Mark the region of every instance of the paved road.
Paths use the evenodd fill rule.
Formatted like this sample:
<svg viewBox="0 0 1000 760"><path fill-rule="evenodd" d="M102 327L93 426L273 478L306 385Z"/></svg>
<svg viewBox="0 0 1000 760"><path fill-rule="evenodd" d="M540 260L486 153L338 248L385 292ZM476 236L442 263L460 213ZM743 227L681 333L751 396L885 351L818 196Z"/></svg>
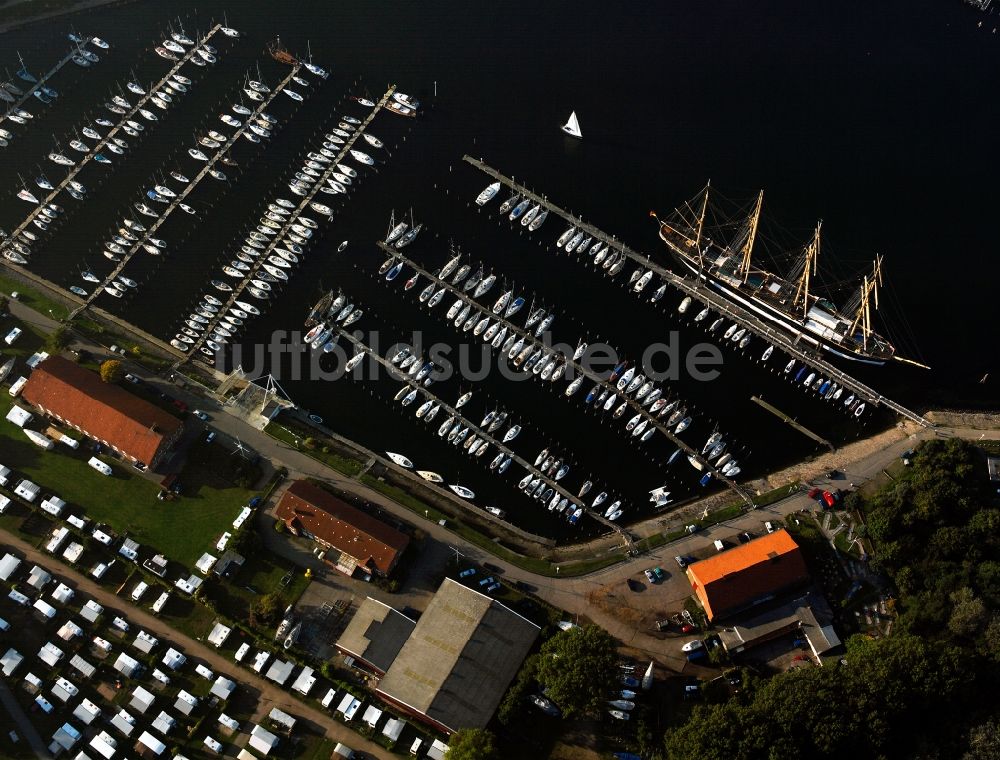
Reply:
<svg viewBox="0 0 1000 760"><path fill-rule="evenodd" d="M109 612L117 609L134 624L160 638L165 644L173 645L208 665L215 673L224 673L238 681L245 688L251 688L258 693L259 708L276 706L312 725L319 733L377 758L391 760L393 755L380 746L340 724L329 715L296 700L284 689L237 665L227 657L182 633L171 628L142 608L133 606L54 557L35 548L15 535L6 533L3 542L21 554L28 563L57 568L56 572L71 583L77 592L93 598Z"/></svg>
<svg viewBox="0 0 1000 760"><path fill-rule="evenodd" d="M5 683L0 682L0 702L8 712L17 726L21 737L27 741L35 755L40 758L50 758L51 756L33 724Z"/></svg>

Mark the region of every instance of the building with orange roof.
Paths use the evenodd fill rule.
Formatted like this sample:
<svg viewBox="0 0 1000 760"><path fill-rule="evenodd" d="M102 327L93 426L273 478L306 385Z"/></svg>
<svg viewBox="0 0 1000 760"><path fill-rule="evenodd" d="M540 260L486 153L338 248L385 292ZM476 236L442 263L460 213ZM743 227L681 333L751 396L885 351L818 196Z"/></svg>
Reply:
<svg viewBox="0 0 1000 760"><path fill-rule="evenodd" d="M783 529L751 540L745 544L722 552L707 559L690 564L686 571L691 585L710 621L736 614L769 601L782 593L807 584L810 579L801 550L787 531Z"/></svg>
<svg viewBox="0 0 1000 760"><path fill-rule="evenodd" d="M133 462L141 462L153 470L183 433L183 422L173 415L135 395L119 385L103 382L98 374L60 356L49 356L34 369L22 391L22 397L40 411L112 449Z"/></svg>
<svg viewBox="0 0 1000 760"><path fill-rule="evenodd" d="M374 517L360 510L320 487L306 480L300 480L293 483L282 496L275 510L276 517L285 523L290 532L313 540L340 553L340 557L327 557L328 561L350 577L358 566L370 574L388 575L395 567L409 543L408 536Z"/></svg>

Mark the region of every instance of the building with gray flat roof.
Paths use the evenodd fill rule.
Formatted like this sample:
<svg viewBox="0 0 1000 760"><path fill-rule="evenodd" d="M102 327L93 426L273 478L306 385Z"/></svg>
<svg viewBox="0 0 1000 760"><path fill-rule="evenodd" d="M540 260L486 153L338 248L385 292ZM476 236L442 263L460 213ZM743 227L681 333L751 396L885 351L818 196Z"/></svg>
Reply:
<svg viewBox="0 0 1000 760"><path fill-rule="evenodd" d="M378 675L384 675L417 624L413 620L378 600L368 597L361 604L336 644L339 651L354 658L357 663Z"/></svg>
<svg viewBox="0 0 1000 760"><path fill-rule="evenodd" d="M528 653L540 630L538 626L491 598L450 579L446 579L381 679L376 691L386 701L417 719L449 734L462 728L485 727Z"/></svg>

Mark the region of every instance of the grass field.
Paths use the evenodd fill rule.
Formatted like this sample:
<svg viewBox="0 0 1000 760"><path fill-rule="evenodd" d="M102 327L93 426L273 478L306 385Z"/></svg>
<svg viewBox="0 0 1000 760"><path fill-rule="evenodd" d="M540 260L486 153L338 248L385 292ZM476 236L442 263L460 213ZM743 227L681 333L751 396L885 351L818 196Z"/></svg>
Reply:
<svg viewBox="0 0 1000 760"><path fill-rule="evenodd" d="M26 477L41 486L43 493L52 493L70 502L72 512L83 513L92 520L105 523L121 534L126 532L136 540L190 567L211 544L214 539L225 530L255 492L235 487L196 465L189 466L182 474L183 496L173 501L160 501L155 499L160 487L117 459L104 458L114 469L113 477L105 477L88 466L87 460L92 453L85 441L76 452L61 444L47 452L32 444L17 427L4 419L0 419L0 462L13 470L17 476ZM5 417L13 401L3 392L0 396L0 417Z"/></svg>

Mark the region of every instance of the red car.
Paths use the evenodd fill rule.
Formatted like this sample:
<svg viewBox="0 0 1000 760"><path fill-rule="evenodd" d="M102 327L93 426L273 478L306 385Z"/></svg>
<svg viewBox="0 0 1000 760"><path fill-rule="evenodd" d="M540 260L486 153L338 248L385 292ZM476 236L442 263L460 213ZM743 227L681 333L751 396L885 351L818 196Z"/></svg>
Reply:
<svg viewBox="0 0 1000 760"><path fill-rule="evenodd" d="M816 499L821 494L821 490L818 488L812 488L808 493L808 498L812 499Z"/></svg>
<svg viewBox="0 0 1000 760"><path fill-rule="evenodd" d="M822 498L824 503L826 507L831 508L835 506L836 500L833 494L828 491L823 491Z"/></svg>
<svg viewBox="0 0 1000 760"><path fill-rule="evenodd" d="M187 404L181 400L175 398L172 402L174 406L183 412L186 412L188 408Z"/></svg>
<svg viewBox="0 0 1000 760"><path fill-rule="evenodd" d="M681 626L681 632L686 634L691 632L695 630L693 626L686 623Z"/></svg>

